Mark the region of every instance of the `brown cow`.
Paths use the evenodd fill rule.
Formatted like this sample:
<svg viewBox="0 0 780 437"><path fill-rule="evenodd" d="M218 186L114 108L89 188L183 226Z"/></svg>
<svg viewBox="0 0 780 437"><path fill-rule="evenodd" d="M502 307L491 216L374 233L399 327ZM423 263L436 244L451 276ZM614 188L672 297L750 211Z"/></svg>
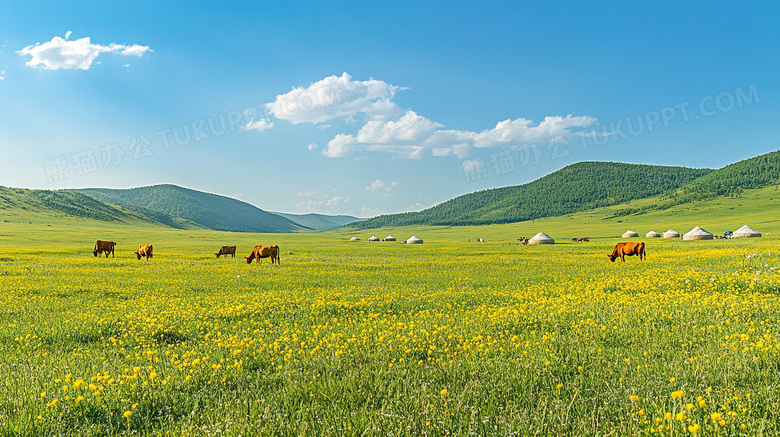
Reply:
<svg viewBox="0 0 780 437"><path fill-rule="evenodd" d="M223 255L227 258L227 255L232 255L233 258L235 258L236 248L235 244L232 246L222 246L216 254L215 254L217 258L218 258Z"/></svg>
<svg viewBox="0 0 780 437"><path fill-rule="evenodd" d="M280 264L279 251L279 245L256 245L253 249L249 257L245 257L247 264L251 264L252 260L257 259L258 265L261 261L261 258L266 258L270 257L273 265L275 262Z"/></svg>
<svg viewBox="0 0 780 437"><path fill-rule="evenodd" d="M150 243L150 245L140 245L138 251L134 252L135 256L136 255L138 260L145 256L147 261L151 258L153 257L153 247Z"/></svg>
<svg viewBox="0 0 780 437"><path fill-rule="evenodd" d="M96 258L100 254L105 253L106 259L110 253L114 258L114 249L117 243L113 241L101 240L97 240L94 247L93 254Z"/></svg>
<svg viewBox="0 0 780 437"><path fill-rule="evenodd" d="M645 247L645 242L627 242L625 243L617 243L613 250L612 254L608 255L611 262L614 262L616 258L620 257L624 263L626 255L630 256L635 255L639 256L639 259L642 260L646 258Z"/></svg>

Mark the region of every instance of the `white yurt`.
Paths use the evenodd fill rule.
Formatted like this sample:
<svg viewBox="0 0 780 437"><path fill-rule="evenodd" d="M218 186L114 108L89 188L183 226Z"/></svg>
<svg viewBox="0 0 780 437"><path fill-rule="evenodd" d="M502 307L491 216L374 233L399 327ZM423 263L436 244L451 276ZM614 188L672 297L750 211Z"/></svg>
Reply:
<svg viewBox="0 0 780 437"><path fill-rule="evenodd" d="M354 236L350 238L350 241L360 241L360 239L358 237Z"/></svg>
<svg viewBox="0 0 780 437"><path fill-rule="evenodd" d="M373 236L369 238L368 237L368 241L380 241L380 238L376 237L377 236Z"/></svg>
<svg viewBox="0 0 780 437"><path fill-rule="evenodd" d="M627 230L626 232L622 234L622 238L631 238L638 237L638 233L635 233L637 232L631 230Z"/></svg>
<svg viewBox="0 0 780 437"><path fill-rule="evenodd" d="M389 235L382 240L383 241L396 241L396 238L394 236L390 235Z"/></svg>
<svg viewBox="0 0 780 437"><path fill-rule="evenodd" d="M661 236L661 234L653 230L652 230L646 234L646 237L649 238L660 238Z"/></svg>
<svg viewBox="0 0 780 437"><path fill-rule="evenodd" d="M423 240L415 236L413 236L411 237L405 241L405 244L423 244Z"/></svg>
<svg viewBox="0 0 780 437"><path fill-rule="evenodd" d="M663 233L663 238L678 238L680 237L680 233L673 229L669 229L669 230Z"/></svg>
<svg viewBox="0 0 780 437"><path fill-rule="evenodd" d="M731 238L755 237L760 237L763 235L752 228L748 225L744 225L731 234Z"/></svg>
<svg viewBox="0 0 780 437"><path fill-rule="evenodd" d="M555 240L551 238L551 237L544 233L540 232L535 235L528 241L528 244L534 245L535 244L554 244Z"/></svg>
<svg viewBox="0 0 780 437"><path fill-rule="evenodd" d="M683 240L709 240L714 238L713 234L705 230L699 226L695 226L692 230L688 232L683 235Z"/></svg>

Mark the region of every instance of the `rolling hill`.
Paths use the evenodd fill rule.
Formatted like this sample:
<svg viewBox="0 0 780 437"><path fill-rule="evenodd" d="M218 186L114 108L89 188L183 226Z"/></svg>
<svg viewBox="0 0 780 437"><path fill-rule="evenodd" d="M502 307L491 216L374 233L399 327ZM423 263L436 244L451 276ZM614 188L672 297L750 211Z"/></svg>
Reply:
<svg viewBox="0 0 780 437"><path fill-rule="evenodd" d="M712 172L708 169L601 162L582 162L573 164L527 184L486 190L460 196L420 212L385 215L350 225L358 230L391 226L434 225L459 226L510 223L557 216L608 206L618 205L629 201L658 195L678 188Z"/></svg>
<svg viewBox="0 0 780 437"><path fill-rule="evenodd" d="M114 223L149 224L160 224L177 229L196 229L202 226L181 218L162 213L128 209L118 205L112 205L80 192L65 190L52 191L48 190L34 190L15 188L0 187L0 212L4 221L30 220L32 219L57 222L70 219L78 219Z"/></svg>
<svg viewBox="0 0 780 437"><path fill-rule="evenodd" d="M734 163L717 170L600 162L582 162L571 165L527 184L481 191L460 196L421 212L386 215L365 220L349 216L329 216L317 214L299 215L267 212L247 203L234 199L171 185L160 185L128 189L31 190L0 187L0 213L5 222L35 218L73 223L76 218L113 223L134 223L180 229L205 229L239 232L299 232L328 230L346 226L344 230L353 230L425 225L436 226L480 226L492 224L517 223L582 213L610 211L605 220L668 212L674 213L705 201L717 201L721 199L737 199L749 192L769 187L780 188L780 150Z"/></svg>
<svg viewBox="0 0 780 437"><path fill-rule="evenodd" d="M286 218L267 212L245 202L227 197L202 192L173 185L166 184L128 189L105 189L97 188L73 190L106 203L118 205L142 215L159 215L164 219L171 217L180 218L212 230L239 232L260 232L281 233L311 230Z"/></svg>
<svg viewBox="0 0 780 437"><path fill-rule="evenodd" d="M275 212L272 213L284 217L302 226L318 231L324 231L334 229L355 222L365 220L360 218L346 215L326 215L313 213L307 214L293 214Z"/></svg>

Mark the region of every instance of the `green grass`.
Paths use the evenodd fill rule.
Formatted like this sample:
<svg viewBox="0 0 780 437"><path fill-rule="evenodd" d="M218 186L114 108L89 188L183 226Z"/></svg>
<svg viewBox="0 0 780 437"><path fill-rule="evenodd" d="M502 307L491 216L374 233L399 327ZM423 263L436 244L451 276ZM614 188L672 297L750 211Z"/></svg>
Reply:
<svg viewBox="0 0 780 437"><path fill-rule="evenodd" d="M137 224L72 223L45 216L2 223L0 260L0 435L473 435L658 435L659 423L682 435L682 426L701 426L701 435L778 435L780 316L777 238L693 242L648 240L648 261L608 262L606 255L626 224L605 220L609 209L579 219L563 218L526 224L464 228L387 229L370 232L382 237L391 232L402 240L414 233L427 241L418 246L379 242L347 242L347 231L312 234L250 234L176 230ZM246 264L243 259L253 245L274 243L282 248L282 266ZM522 247L513 238L538 226L567 244ZM703 203L691 218L710 218L696 223L712 230L731 221ZM116 258L93 258L91 248L97 237L118 240ZM142 242L155 244L155 258L139 261L131 254ZM223 244L237 244L239 257L218 260L212 255ZM662 419L666 413L684 412L687 403L696 404L683 421ZM595 235L591 244L573 244L560 235ZM648 213L629 225L637 231L656 222ZM694 224L674 217L662 226L681 228ZM771 202L771 191L760 191L753 200ZM725 426L714 423L711 414L726 415ZM463 244L479 235L490 242ZM770 214L755 206L755 217ZM670 395L683 390L681 400Z"/></svg>
<svg viewBox="0 0 780 437"><path fill-rule="evenodd" d="M780 288L776 189L767 188L725 198L639 215L615 216L624 205L561 217L513 224L466 227L409 227L359 231L344 229L312 234L259 234L170 229L142 221L110 223L72 219L45 211L3 210L0 219L0 436L75 435L625 435L683 435L683 428L699 426L701 435L779 435ZM761 239L700 241L646 239L648 260L609 263L606 255L625 229L685 232L697 224L714 233L735 229L746 222L765 234ZM281 246L282 266L246 264L243 258L256 243ZM117 240L116 258L94 258L90 252L96 238ZM514 239L543 231L562 244L524 247ZM421 246L365 241L372 234L383 237L391 233L402 241L414 234L426 240ZM137 261L131 252L149 242L156 247L152 261ZM224 244L238 245L237 257L217 260L213 254ZM573 236L591 236L592 243L571 243ZM723 426L712 419L716 413L725 417Z"/></svg>

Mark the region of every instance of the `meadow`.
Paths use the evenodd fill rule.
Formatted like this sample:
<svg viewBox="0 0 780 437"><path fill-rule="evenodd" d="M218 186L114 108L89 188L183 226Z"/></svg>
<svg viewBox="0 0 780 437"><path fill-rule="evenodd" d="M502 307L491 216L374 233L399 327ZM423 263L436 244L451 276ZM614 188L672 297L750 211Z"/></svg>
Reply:
<svg viewBox="0 0 780 437"><path fill-rule="evenodd" d="M756 239L689 242L646 239L648 259L610 263L606 256L618 238L595 238L592 242L523 247L508 237L522 230L510 227L415 230L426 244L411 246L393 243L347 242L345 232L270 235L168 230L149 226L101 227L87 222L52 226L41 223L3 223L0 236L0 436L69 435L378 435L755 436L780 436L780 261L775 234ZM280 244L281 266L246 264L243 258L254 244ZM115 258L94 258L90 252L97 237L119 241ZM131 254L141 242L155 244L154 259L137 261ZM217 259L212 255L221 244L238 244L237 258ZM487 236L488 243L466 243L467 238ZM404 229L392 231L400 240L412 235Z"/></svg>

